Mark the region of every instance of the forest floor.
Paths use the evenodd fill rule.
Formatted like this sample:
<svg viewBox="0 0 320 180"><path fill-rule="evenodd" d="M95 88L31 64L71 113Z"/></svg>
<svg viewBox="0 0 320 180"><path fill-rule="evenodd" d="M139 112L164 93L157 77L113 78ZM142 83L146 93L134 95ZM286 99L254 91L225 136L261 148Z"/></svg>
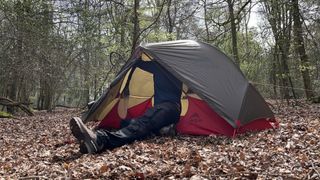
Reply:
<svg viewBox="0 0 320 180"><path fill-rule="evenodd" d="M186 178L197 179L320 179L320 104L309 104L300 102L297 106L278 106L274 105L273 109L280 124L280 129L247 134L234 138L212 136L206 137L183 136L169 137L154 137L144 141L138 142L96 155L81 155L78 151L78 147L69 130L69 121L70 117L79 115L80 110L58 109L51 113L43 111L37 112L34 117L22 116L12 119L0 119L0 179L42 179L65 178L82 179L86 178L117 179L182 179Z"/></svg>

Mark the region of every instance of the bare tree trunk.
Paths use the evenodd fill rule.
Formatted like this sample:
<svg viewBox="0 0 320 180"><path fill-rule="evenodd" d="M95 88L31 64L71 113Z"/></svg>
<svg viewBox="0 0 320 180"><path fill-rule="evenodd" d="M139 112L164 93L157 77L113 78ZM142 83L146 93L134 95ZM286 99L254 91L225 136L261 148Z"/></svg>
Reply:
<svg viewBox="0 0 320 180"><path fill-rule="evenodd" d="M264 1L264 6L266 10L267 14L266 14L272 30L274 36L275 42L275 55L276 59L275 59L278 70L279 83L282 87L280 89L280 93L282 98L289 99L290 97L290 86L293 95L295 98L295 94L292 83L288 63L289 52L290 46L291 32L292 22L291 13L288 2L279 2L274 0L272 1Z"/></svg>
<svg viewBox="0 0 320 180"><path fill-rule="evenodd" d="M89 18L89 10L90 12L89 5L89 0L85 0L84 5L84 12L83 16L84 16L83 22L85 38L84 47L84 66L82 67L84 72L84 84L83 89L84 87L83 94L83 102L85 106L90 100L90 78L91 62L90 64L91 58L91 52L90 54L91 48L91 33L90 29L93 27L90 27Z"/></svg>
<svg viewBox="0 0 320 180"><path fill-rule="evenodd" d="M49 112L53 111L54 105L55 88L56 86L54 79L55 68L56 64L52 60L49 55L48 55L46 50L51 47L50 44L49 40L51 27L50 25L52 21L53 16L52 18L51 10L49 6L48 1L42 1L42 6L44 10L44 15L41 20L43 24L41 27L42 34L44 38L40 40L40 46L42 47L38 47L40 50L39 64L40 70L40 91L37 103L37 108L40 110L46 110Z"/></svg>
<svg viewBox="0 0 320 180"><path fill-rule="evenodd" d="M89 79L90 73L89 75L90 67L90 57L89 46L90 45L86 44L85 53L84 51L85 55L84 54L85 58L85 64L84 62L85 66L83 67L84 69L84 88L83 86L84 90L83 92L84 104L85 104L89 103L90 99L90 77Z"/></svg>
<svg viewBox="0 0 320 180"><path fill-rule="evenodd" d="M10 87L9 98L15 100L16 100L17 84L17 82L13 80L11 85ZM7 111L12 114L14 113L14 107L7 107Z"/></svg>
<svg viewBox="0 0 320 180"><path fill-rule="evenodd" d="M44 79L41 74L40 78L40 82L39 95L37 102L37 109L40 110L44 109L44 103L43 105L44 101L45 94L44 91Z"/></svg>
<svg viewBox="0 0 320 180"><path fill-rule="evenodd" d="M281 77L281 81L283 88L283 96L285 99L289 99L290 97L289 88L290 86L294 96L295 96L295 94L292 86L293 86L291 82L290 84L291 78L288 65L288 55L286 51L282 48L280 48L280 67ZM285 43L286 45L288 44L286 43Z"/></svg>
<svg viewBox="0 0 320 180"><path fill-rule="evenodd" d="M272 76L270 78L273 85L273 89L274 97L276 98L278 97L277 88L277 76L276 78L277 70L278 53L277 50L278 52L277 47L275 44L275 47L273 49L274 53L273 51L273 58L271 71L270 75Z"/></svg>
<svg viewBox="0 0 320 180"><path fill-rule="evenodd" d="M170 11L172 3L172 0L168 0L167 9L168 26L167 30L169 34L170 35L168 39L171 40L173 39L172 36L174 26L173 19L171 16L171 11Z"/></svg>
<svg viewBox="0 0 320 180"><path fill-rule="evenodd" d="M208 23L207 7L207 0L203 0L204 6L203 5L204 11L204 20L206 32L206 41L209 42L210 38L209 30Z"/></svg>
<svg viewBox="0 0 320 180"><path fill-rule="evenodd" d="M52 112L53 108L53 97L54 95L52 87L49 83L47 79L46 82L47 80L46 84L45 93L46 91L45 95L44 108L45 109L49 112Z"/></svg>
<svg viewBox="0 0 320 180"><path fill-rule="evenodd" d="M304 43L302 32L302 22L300 18L300 15L299 4L298 0L292 0L293 19L294 23L293 29L294 35L295 46L294 47L298 53L299 55L302 68L300 68L302 75L305 91L305 92L307 99L312 99L314 96L314 94L311 81L310 79L310 75L308 67L309 65L309 59L306 53Z"/></svg>
<svg viewBox="0 0 320 180"><path fill-rule="evenodd" d="M236 21L235 23L236 19L234 15L234 1L232 0L227 0L228 5L229 15L231 26L231 31L232 45L233 57L235 61L235 62L239 67L240 63L239 57L238 53L237 40L237 38Z"/></svg>
<svg viewBox="0 0 320 180"><path fill-rule="evenodd" d="M134 0L134 4L133 17L133 35L131 52L133 53L136 47L139 42L140 25L138 24L140 23L139 20L139 15L138 11L140 7L140 0Z"/></svg>
<svg viewBox="0 0 320 180"><path fill-rule="evenodd" d="M122 25L118 28L120 28L120 43L121 47L125 47L127 46L126 31L127 31L126 26ZM125 15L121 16L120 21L121 24L127 24L128 22L128 18L127 13L122 13ZM118 10L117 8L120 8L118 7L115 9Z"/></svg>
<svg viewBox="0 0 320 180"><path fill-rule="evenodd" d="M10 81L11 81L9 93L9 98L14 101L17 101L18 84L19 78L19 71L16 69L19 68L19 65L22 60L23 56L23 30L24 30L22 22L24 22L24 17L25 7L23 3L18 1L15 6L15 7L17 10L17 20L16 18L17 23L17 27L16 31L17 35L16 44L16 55L13 63L13 67L14 67ZM9 113L13 114L14 112L14 107L8 107L7 109Z"/></svg>

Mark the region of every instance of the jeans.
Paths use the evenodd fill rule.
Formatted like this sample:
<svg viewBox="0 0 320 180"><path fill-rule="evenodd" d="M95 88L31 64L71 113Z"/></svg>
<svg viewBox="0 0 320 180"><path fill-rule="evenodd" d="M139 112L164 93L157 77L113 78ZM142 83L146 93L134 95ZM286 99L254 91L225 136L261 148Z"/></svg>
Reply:
<svg viewBox="0 0 320 180"><path fill-rule="evenodd" d="M111 149L125 145L131 143L136 140L143 140L152 133L157 133L161 128L178 122L179 121L181 109L179 104L174 103L170 102L163 102L151 108L147 109L145 113L140 117L135 119L129 120L123 120L128 121L126 126L117 131L113 132L101 129L102 130L97 130L97 138L98 143L103 145L103 149L100 150Z"/></svg>

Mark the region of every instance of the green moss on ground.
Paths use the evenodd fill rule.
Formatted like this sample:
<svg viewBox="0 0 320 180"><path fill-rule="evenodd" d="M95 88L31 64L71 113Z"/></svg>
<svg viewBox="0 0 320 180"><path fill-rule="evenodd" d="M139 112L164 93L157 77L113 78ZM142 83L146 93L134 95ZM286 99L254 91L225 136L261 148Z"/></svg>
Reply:
<svg viewBox="0 0 320 180"><path fill-rule="evenodd" d="M0 118L13 118L13 115L9 113L2 111L0 111Z"/></svg>

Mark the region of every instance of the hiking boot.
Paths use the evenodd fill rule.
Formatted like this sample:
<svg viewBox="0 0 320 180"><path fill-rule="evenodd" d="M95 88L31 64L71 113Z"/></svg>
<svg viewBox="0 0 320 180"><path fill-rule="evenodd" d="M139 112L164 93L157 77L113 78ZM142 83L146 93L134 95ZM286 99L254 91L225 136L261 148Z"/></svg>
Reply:
<svg viewBox="0 0 320 180"><path fill-rule="evenodd" d="M84 125L81 119L77 117L73 117L70 121L70 128L72 132L72 134L76 137L80 144L80 152L82 153L86 153L93 154L98 152L102 150L103 147L97 143L97 137L96 133L86 127L86 125Z"/></svg>
<svg viewBox="0 0 320 180"><path fill-rule="evenodd" d="M171 124L169 125L164 127L159 130L159 134L162 136L170 136L172 137L177 135L176 128L175 124Z"/></svg>
<svg viewBox="0 0 320 180"><path fill-rule="evenodd" d="M88 154L89 153L86 146L84 142L80 142L79 145L79 152L83 154Z"/></svg>

